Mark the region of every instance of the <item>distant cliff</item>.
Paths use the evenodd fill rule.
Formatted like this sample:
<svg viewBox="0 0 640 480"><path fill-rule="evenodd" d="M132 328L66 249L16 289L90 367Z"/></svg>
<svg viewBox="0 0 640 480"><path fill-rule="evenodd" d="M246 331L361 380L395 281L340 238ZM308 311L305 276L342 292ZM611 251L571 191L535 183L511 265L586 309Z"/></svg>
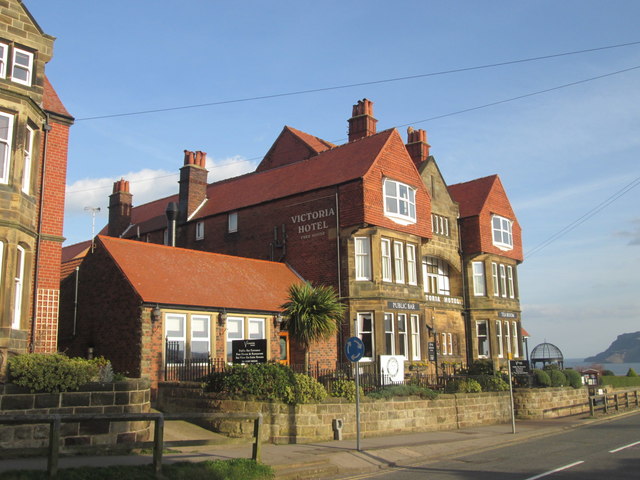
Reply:
<svg viewBox="0 0 640 480"><path fill-rule="evenodd" d="M627 363L640 362L640 330L639 332L629 333L619 335L615 341L603 352L596 355L584 359L585 362L600 363Z"/></svg>

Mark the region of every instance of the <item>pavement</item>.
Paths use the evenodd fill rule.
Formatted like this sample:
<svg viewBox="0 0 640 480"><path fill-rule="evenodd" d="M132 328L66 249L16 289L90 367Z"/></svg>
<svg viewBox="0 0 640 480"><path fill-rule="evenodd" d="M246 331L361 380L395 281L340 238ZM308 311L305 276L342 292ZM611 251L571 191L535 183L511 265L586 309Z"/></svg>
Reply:
<svg viewBox="0 0 640 480"><path fill-rule="evenodd" d="M355 439L304 444L275 445L262 443L262 463L273 466L278 480L323 479L376 472L382 469L394 466L406 466L474 453L538 437L551 435L597 422L605 422L623 415L638 414L638 410L596 417L579 416L542 420L517 420L514 434L511 423L450 430L361 438L358 452ZM251 458L252 446L245 440L231 439L183 421L168 421L165 425L165 451L162 462L215 460L237 458ZM122 456L83 456L61 457L59 464L60 469L83 466L136 465L152 463L151 454L137 454ZM0 471L46 469L46 458L0 459ZM180 445L195 440L207 444L192 446Z"/></svg>

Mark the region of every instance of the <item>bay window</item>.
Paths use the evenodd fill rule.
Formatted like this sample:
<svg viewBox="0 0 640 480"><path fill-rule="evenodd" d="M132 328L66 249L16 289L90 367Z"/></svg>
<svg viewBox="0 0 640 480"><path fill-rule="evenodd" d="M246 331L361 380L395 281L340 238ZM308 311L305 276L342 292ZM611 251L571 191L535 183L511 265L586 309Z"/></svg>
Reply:
<svg viewBox="0 0 640 480"><path fill-rule="evenodd" d="M0 183L6 184L9 183L9 179L11 155L13 132L14 116L0 111Z"/></svg>
<svg viewBox="0 0 640 480"><path fill-rule="evenodd" d="M386 178L383 183L384 203L384 212L386 216L402 224L416 223L415 189L403 183Z"/></svg>
<svg viewBox="0 0 640 480"><path fill-rule="evenodd" d="M506 218L496 215L492 215L492 236L494 245L503 250L510 250L513 248L512 229L512 221Z"/></svg>

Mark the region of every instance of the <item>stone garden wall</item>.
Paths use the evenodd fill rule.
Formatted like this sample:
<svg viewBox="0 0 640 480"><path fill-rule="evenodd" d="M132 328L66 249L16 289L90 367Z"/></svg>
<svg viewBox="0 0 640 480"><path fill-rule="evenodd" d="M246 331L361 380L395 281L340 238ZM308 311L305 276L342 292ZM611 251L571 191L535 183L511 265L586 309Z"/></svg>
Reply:
<svg viewBox="0 0 640 480"><path fill-rule="evenodd" d="M30 393L28 389L9 384L0 384L0 415L37 414L87 414L118 413L150 413L150 385L148 380L135 379L120 382L106 383L88 383L76 391L53 394L41 393ZM119 422L93 421L61 423L61 444L68 447L89 445L105 447L145 441L149 438L150 426L149 421ZM40 425L20 425L14 426L0 425L0 450L6 448L23 448L44 447L48 445L49 424Z"/></svg>
<svg viewBox="0 0 640 480"><path fill-rule="evenodd" d="M587 387L576 389L568 387L557 387L555 388L519 389L514 390L514 405L517 418L524 419L539 419L561 417L586 413L590 413L589 404L589 396Z"/></svg>
<svg viewBox="0 0 640 480"><path fill-rule="evenodd" d="M343 439L356 438L356 417L355 404L341 399L331 399L322 403L292 406L276 402L263 402L215 399L214 395L203 392L199 384L179 383L160 383L158 393L157 408L166 413L195 412L261 412L264 417L263 440L275 443L300 443L330 440L334 439L333 422L337 418L343 420ZM361 433L364 438L395 433L405 433L455 429L480 425L506 423L510 421L510 401L508 392L472 394L441 394L434 400L424 400L417 397L399 397L390 401L363 399L360 404ZM212 421L213 429L229 435L252 435L252 422L233 421Z"/></svg>

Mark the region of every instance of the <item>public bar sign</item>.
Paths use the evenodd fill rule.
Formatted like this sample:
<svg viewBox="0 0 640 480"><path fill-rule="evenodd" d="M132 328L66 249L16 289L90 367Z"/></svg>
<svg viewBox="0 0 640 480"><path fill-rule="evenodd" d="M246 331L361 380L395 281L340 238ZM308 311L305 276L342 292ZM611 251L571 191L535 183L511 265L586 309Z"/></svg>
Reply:
<svg viewBox="0 0 640 480"><path fill-rule="evenodd" d="M517 317L517 313L515 312L501 311L497 313L500 318L505 318L516 319Z"/></svg>
<svg viewBox="0 0 640 480"><path fill-rule="evenodd" d="M267 339L255 339L251 340L232 340L232 364L251 364L266 363L267 359Z"/></svg>
<svg viewBox="0 0 640 480"><path fill-rule="evenodd" d="M387 306L387 308L397 310L401 310L418 311L420 308L420 304L416 303L406 302L398 302L388 301Z"/></svg>

